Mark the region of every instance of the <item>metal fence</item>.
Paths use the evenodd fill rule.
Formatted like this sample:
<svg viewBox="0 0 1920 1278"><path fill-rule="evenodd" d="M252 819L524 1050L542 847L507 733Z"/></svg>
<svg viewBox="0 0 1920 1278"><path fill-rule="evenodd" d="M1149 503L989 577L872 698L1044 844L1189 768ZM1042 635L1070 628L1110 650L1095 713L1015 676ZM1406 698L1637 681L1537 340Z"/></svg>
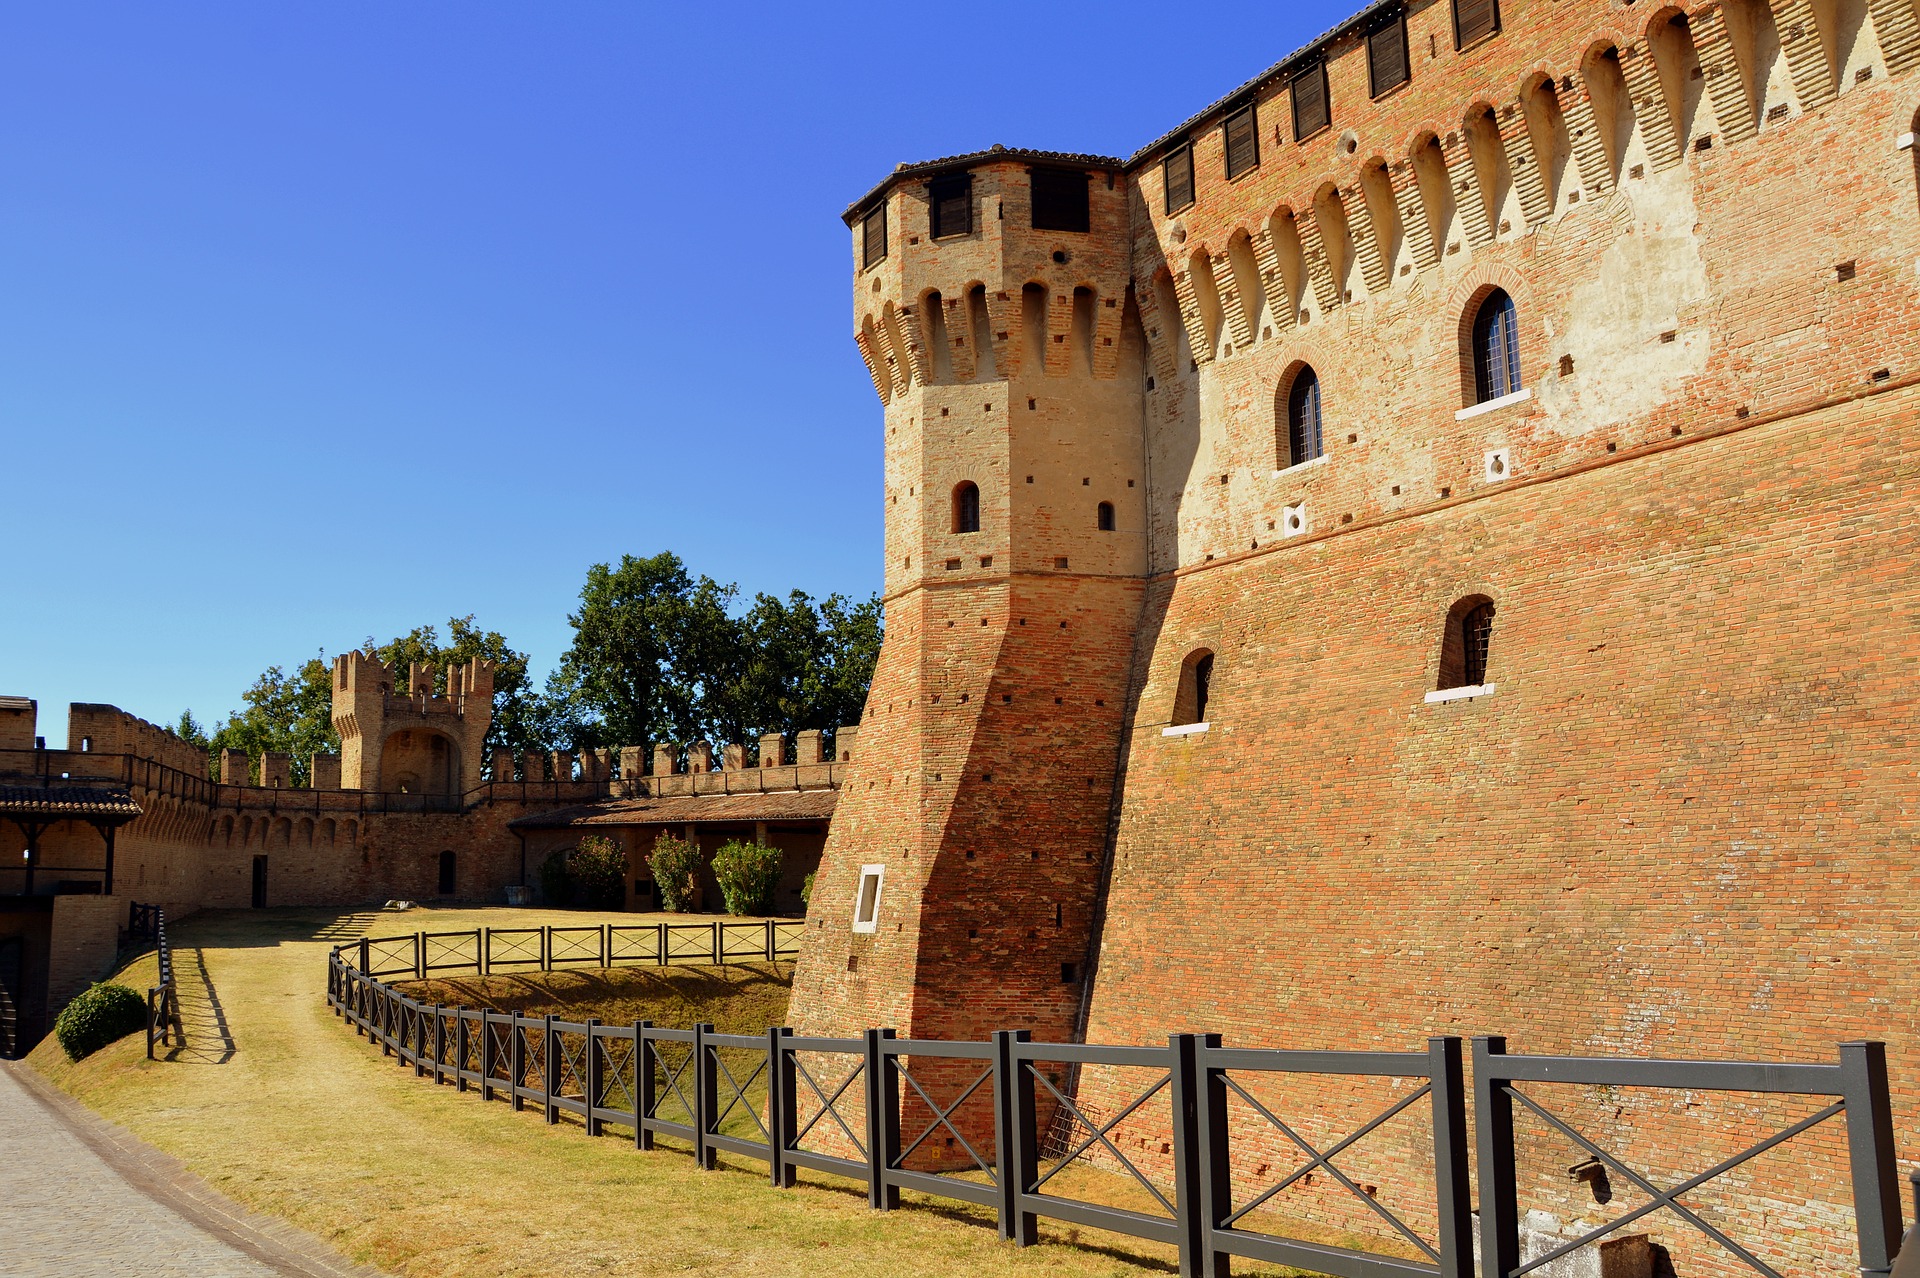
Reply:
<svg viewBox="0 0 1920 1278"><path fill-rule="evenodd" d="M713 1168L720 1150L765 1163L773 1186L790 1187L800 1167L865 1181L874 1210L897 1208L904 1188L993 1210L1002 1237L1029 1246L1042 1216L1175 1246L1183 1275L1226 1275L1235 1255L1347 1278L1466 1278L1476 1267L1463 1040L1436 1036L1423 1052L1317 1051L1224 1048L1218 1035L1174 1034L1164 1047L1035 1043L1026 1031L1002 1031L979 1043L900 1039L889 1029L868 1029L858 1038L804 1037L782 1027L747 1035L558 1019L421 1003L382 983L380 975L420 976L446 967L601 960L619 953L622 932L653 933L652 943L625 951L662 964L674 954L669 924L637 929L515 929L370 940L332 950L327 998L337 1014L419 1076L542 1112L550 1125L571 1114L594 1136L610 1123L630 1130L636 1149L653 1149L658 1136L686 1142L701 1168ZM1902 1229L1883 1045L1843 1043L1836 1064L1792 1064L1506 1055L1501 1037L1472 1040L1479 1193L1485 1235L1480 1278L1517 1278L1659 1210L1669 1210L1765 1278L1778 1273L1677 1198L1829 1119L1843 1116L1862 1276L1887 1274ZM1662 1189L1518 1089L1525 1082L1830 1096L1833 1103L1694 1177ZM1653 1200L1553 1252L1522 1263L1512 1118L1516 1102L1536 1114ZM1432 1174L1419 1192L1420 1226L1395 1212L1334 1162L1357 1142L1405 1114L1431 1121ZM1395 1100L1341 1140L1317 1146L1261 1099L1260 1079L1393 1079ZM1361 1203L1393 1245L1340 1246L1260 1229L1255 1215L1291 1183L1323 1173ZM1275 1134L1298 1154L1298 1167L1263 1192L1235 1195L1234 1169L1249 1142ZM1170 1131L1171 1176L1156 1177L1112 1133L1149 1105L1164 1107ZM1135 1187L1138 1208L1091 1201L1060 1183L1061 1170L1091 1151ZM1131 1072L1140 1082L1129 1100L1109 1113L1085 1113L1063 1078L1089 1067ZM703 961L726 961L725 924L713 924ZM765 924L765 956L786 955L773 929L800 924ZM503 959L494 945L528 955Z"/></svg>
<svg viewBox="0 0 1920 1278"><path fill-rule="evenodd" d="M163 907L130 902L128 933L129 939L153 941L157 947L158 983L147 991L146 1052L148 1060L155 1060L155 1043L170 1046L179 1039L181 1032L179 1004Z"/></svg>

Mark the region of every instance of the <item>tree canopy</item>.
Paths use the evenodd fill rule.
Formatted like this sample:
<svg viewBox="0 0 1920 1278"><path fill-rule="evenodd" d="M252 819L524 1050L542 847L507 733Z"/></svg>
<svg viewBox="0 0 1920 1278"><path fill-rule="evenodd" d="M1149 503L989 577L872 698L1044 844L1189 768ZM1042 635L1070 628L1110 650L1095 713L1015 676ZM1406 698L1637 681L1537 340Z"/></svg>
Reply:
<svg viewBox="0 0 1920 1278"><path fill-rule="evenodd" d="M425 662L434 672L434 691L445 692L445 668L481 656L494 663L494 711L485 746L518 752L697 740L753 742L764 733L833 728L859 719L881 645L884 615L877 596L859 602L836 594L819 601L796 589L782 599L761 592L740 608L738 587L691 574L676 554L664 552L591 567L570 620L574 638L541 692L532 687L528 656L468 616L449 618L444 630L425 624L381 644L370 637L362 645L404 680L412 662ZM332 663L324 649L292 669L272 665L241 695L245 705L208 731L187 711L175 732L209 751L211 773L223 748L245 751L252 769L263 751L291 754L294 785L307 785L310 755L340 750L331 719Z"/></svg>

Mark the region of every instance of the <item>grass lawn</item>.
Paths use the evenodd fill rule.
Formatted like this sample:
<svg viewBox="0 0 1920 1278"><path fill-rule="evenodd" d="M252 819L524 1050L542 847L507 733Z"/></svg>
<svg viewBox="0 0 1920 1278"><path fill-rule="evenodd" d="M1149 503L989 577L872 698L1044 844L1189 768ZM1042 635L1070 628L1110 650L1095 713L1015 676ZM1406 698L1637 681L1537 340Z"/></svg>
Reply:
<svg viewBox="0 0 1920 1278"><path fill-rule="evenodd" d="M324 1004L327 945L371 935L637 918L503 908L348 914L330 910L213 911L190 917L171 928L190 1027L189 1048L173 1061L148 1063L138 1034L71 1065L50 1038L29 1059L43 1074L93 1109L175 1156L228 1195L327 1238L349 1257L404 1275L649 1275L666 1273L908 1277L970 1273L1129 1275L1172 1268L1172 1251L1144 1242L1042 1221L1043 1245L1023 1251L998 1241L989 1212L909 1194L905 1210L883 1215L866 1208L864 1185L808 1173L791 1192L771 1189L760 1164L722 1158L722 1170L705 1174L678 1150L635 1153L624 1130L591 1140L578 1127L548 1128L535 1111L520 1113L417 1079L353 1033ZM772 998L784 1005L784 971L761 964L728 976L758 1013ZM648 994L662 1022L673 999L720 1023L711 970L707 995L673 988ZM134 961L119 979L143 991L155 977L152 956ZM1237 1274L1285 1272L1236 1261Z"/></svg>

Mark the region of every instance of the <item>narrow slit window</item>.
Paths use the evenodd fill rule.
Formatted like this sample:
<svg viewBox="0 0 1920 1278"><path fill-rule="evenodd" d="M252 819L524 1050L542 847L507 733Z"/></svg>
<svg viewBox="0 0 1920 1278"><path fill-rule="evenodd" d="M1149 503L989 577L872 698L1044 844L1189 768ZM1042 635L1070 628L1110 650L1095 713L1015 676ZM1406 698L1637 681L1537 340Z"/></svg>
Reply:
<svg viewBox="0 0 1920 1278"><path fill-rule="evenodd" d="M1257 167L1259 163L1259 143L1256 104L1249 104L1228 117L1223 126L1226 177L1231 180Z"/></svg>
<svg viewBox="0 0 1920 1278"><path fill-rule="evenodd" d="M1193 161L1191 145L1183 145L1168 155L1163 162L1163 172L1165 192L1165 212L1171 214L1185 208L1194 202Z"/></svg>
<svg viewBox="0 0 1920 1278"><path fill-rule="evenodd" d="M930 216L930 237L934 239L970 234L972 230L971 174L936 179L928 184Z"/></svg>
<svg viewBox="0 0 1920 1278"><path fill-rule="evenodd" d="M1317 375L1311 367L1303 367L1294 378L1287 397L1288 443L1287 465L1299 465L1323 455L1323 442L1320 387Z"/></svg>
<svg viewBox="0 0 1920 1278"><path fill-rule="evenodd" d="M1464 48L1498 32L1501 26L1497 0L1452 0L1456 35L1456 50Z"/></svg>
<svg viewBox="0 0 1920 1278"><path fill-rule="evenodd" d="M852 930L861 933L873 933L877 931L877 916L884 875L884 864L869 864L862 866L856 899Z"/></svg>
<svg viewBox="0 0 1920 1278"><path fill-rule="evenodd" d="M1496 289L1483 300L1474 320L1473 341L1477 401L1481 404L1522 390L1517 323L1517 309L1511 297L1503 290Z"/></svg>
<svg viewBox="0 0 1920 1278"><path fill-rule="evenodd" d="M867 215L862 224L863 266L869 267L886 258L888 251L886 209L883 205Z"/></svg>
<svg viewBox="0 0 1920 1278"><path fill-rule="evenodd" d="M1097 511L1097 527L1099 531L1112 532L1115 528L1115 511L1113 503L1103 501L1098 504Z"/></svg>
<svg viewBox="0 0 1920 1278"><path fill-rule="evenodd" d="M1030 171L1031 223L1033 229L1085 233L1090 229L1089 177L1085 171L1051 168L1035 168Z"/></svg>
<svg viewBox="0 0 1920 1278"><path fill-rule="evenodd" d="M1301 141L1331 126L1330 109L1327 81L1324 62L1316 61L1310 66L1295 73L1290 81L1295 141Z"/></svg>
<svg viewBox="0 0 1920 1278"><path fill-rule="evenodd" d="M1377 98L1407 82L1410 77L1404 10L1394 10L1380 20L1367 37L1370 89L1371 96Z"/></svg>
<svg viewBox="0 0 1920 1278"><path fill-rule="evenodd" d="M954 489L952 531L957 534L976 533L980 528L980 510L979 491L977 485L970 481L963 481Z"/></svg>

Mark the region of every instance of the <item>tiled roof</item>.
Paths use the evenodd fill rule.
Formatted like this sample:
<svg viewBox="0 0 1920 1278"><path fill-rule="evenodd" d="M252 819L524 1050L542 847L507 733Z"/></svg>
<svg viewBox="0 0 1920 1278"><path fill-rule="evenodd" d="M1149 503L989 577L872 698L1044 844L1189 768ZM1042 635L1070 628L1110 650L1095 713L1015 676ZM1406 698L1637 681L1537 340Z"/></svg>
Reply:
<svg viewBox="0 0 1920 1278"><path fill-rule="evenodd" d="M125 789L75 786L0 785L0 817L35 819L78 819L123 824L142 815L143 811Z"/></svg>
<svg viewBox="0 0 1920 1278"><path fill-rule="evenodd" d="M1123 160L1122 158L994 146L988 150L910 164L902 164L842 214L849 226L866 213L881 194L901 179L931 176L947 170L966 168L987 160L1008 160L1130 170L1170 142L1181 138L1213 116L1218 115L1319 54L1332 41L1360 27L1382 11L1400 7L1408 0L1373 0L1355 14L1327 30Z"/></svg>
<svg viewBox="0 0 1920 1278"><path fill-rule="evenodd" d="M510 828L526 830L611 825L711 823L829 819L833 814L838 790L824 789L763 793L617 800L571 806L517 818L509 823Z"/></svg>
<svg viewBox="0 0 1920 1278"><path fill-rule="evenodd" d="M997 144L989 149L910 164L901 163L883 180L844 211L843 220L851 225L865 213L883 192L895 183L906 179L930 177L949 170L964 169L986 161L1020 162L1114 169L1121 169L1125 162L1117 157L1005 147Z"/></svg>

